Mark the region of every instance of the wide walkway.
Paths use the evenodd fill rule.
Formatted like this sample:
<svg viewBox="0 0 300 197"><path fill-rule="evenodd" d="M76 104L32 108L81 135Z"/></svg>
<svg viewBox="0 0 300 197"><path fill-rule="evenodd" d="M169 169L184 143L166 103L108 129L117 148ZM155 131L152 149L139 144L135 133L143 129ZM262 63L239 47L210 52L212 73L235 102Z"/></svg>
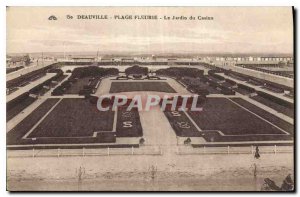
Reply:
<svg viewBox="0 0 300 197"><path fill-rule="evenodd" d="M176 140L176 135L171 126L169 122L164 114L160 109L159 106L155 106L149 111L139 111L141 123L143 128L144 137L145 141L145 145L151 145L168 146L172 146L176 145L177 141Z"/></svg>
<svg viewBox="0 0 300 197"><path fill-rule="evenodd" d="M172 157L175 153L176 155L177 147L177 141L178 139L169 122L164 114L157 105L154 108L149 111L141 111L140 114L140 118L143 129L143 131L145 142L145 146L151 146L160 147L162 154L166 156L167 157Z"/></svg>

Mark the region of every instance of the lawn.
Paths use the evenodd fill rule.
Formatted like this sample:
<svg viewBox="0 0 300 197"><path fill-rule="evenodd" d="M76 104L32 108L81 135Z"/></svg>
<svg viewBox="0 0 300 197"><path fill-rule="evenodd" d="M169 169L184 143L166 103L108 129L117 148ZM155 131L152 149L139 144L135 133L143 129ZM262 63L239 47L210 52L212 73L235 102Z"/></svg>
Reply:
<svg viewBox="0 0 300 197"><path fill-rule="evenodd" d="M18 124L10 131L7 134L7 145L13 145L26 143L22 138L47 112L60 100L58 99L48 99L39 106L30 114Z"/></svg>
<svg viewBox="0 0 300 197"><path fill-rule="evenodd" d="M65 94L78 94L80 90L82 90L86 84L87 85L88 85L91 78L89 77L85 77L87 78L83 78L77 79L77 81L73 83L72 83L71 87L66 90Z"/></svg>
<svg viewBox="0 0 300 197"><path fill-rule="evenodd" d="M117 122L116 131L117 137L139 137L143 136L143 132L140 120L139 112L138 112L137 108L134 108L130 111L126 111L127 107L119 107L118 110L117 118Z"/></svg>
<svg viewBox="0 0 300 197"><path fill-rule="evenodd" d="M110 93L130 92L137 91L155 91L159 92L176 93L176 91L166 82L112 82L111 85L110 89Z"/></svg>
<svg viewBox="0 0 300 197"><path fill-rule="evenodd" d="M245 102L241 99L234 99L230 100L225 98L207 98L207 100L203 107L203 111L197 112L188 111L187 113L190 117L200 129L202 131L198 131L192 122L184 112L173 112L164 112L177 136L186 137L194 137L201 136L208 142L228 142L251 141L260 141L283 140L292 140L293 136L286 133L279 129L280 128L290 133L293 133L293 126L286 122L271 114L269 114L263 110L256 107L249 103ZM247 109L244 109L231 101L238 101L236 102ZM268 123L267 121L271 122L272 124Z"/></svg>
<svg viewBox="0 0 300 197"><path fill-rule="evenodd" d="M229 100L224 98L208 98L204 106L202 112L188 112L193 119L202 130L218 130L222 131L226 135L238 135L261 134L284 134L282 131L273 126L242 108L237 105Z"/></svg>
<svg viewBox="0 0 300 197"><path fill-rule="evenodd" d="M63 99L47 117L38 125L28 137L32 138L39 137L77 137L92 136L94 132L101 131L112 131L113 125L114 115L114 111L99 111L95 104L90 103L89 100L82 99L78 98L69 98L67 99Z"/></svg>

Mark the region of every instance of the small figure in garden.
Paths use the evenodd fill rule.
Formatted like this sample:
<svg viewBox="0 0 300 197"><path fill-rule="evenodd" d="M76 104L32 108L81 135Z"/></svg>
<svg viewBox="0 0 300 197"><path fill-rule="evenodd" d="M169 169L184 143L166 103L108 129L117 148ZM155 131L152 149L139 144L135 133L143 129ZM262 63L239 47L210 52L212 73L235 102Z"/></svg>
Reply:
<svg viewBox="0 0 300 197"><path fill-rule="evenodd" d="M184 142L185 145L189 145L191 143L191 139L189 138L187 138Z"/></svg>
<svg viewBox="0 0 300 197"><path fill-rule="evenodd" d="M254 157L257 159L261 158L260 157L259 149L257 145L256 147L255 153Z"/></svg>
<svg viewBox="0 0 300 197"><path fill-rule="evenodd" d="M139 142L140 145L143 145L145 143L145 139L143 138L141 138Z"/></svg>

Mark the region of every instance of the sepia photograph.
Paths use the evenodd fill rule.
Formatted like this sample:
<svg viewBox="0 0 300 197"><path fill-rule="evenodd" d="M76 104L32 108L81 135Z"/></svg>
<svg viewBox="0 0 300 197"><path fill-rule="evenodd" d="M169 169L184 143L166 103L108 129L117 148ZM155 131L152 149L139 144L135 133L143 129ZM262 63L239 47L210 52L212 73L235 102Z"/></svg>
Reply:
<svg viewBox="0 0 300 197"><path fill-rule="evenodd" d="M6 190L11 192L22 191L158 191L201 191L220 192L227 191L278 192L295 192L295 77L294 52L295 10L293 6L267 7L149 7L112 7L6 6Z"/></svg>

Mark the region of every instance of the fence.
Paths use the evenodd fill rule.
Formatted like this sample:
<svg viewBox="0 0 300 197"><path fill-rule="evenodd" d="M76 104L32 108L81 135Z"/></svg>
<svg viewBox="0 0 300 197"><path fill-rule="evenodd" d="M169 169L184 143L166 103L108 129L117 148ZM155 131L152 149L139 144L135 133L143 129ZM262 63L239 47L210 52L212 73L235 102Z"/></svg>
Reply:
<svg viewBox="0 0 300 197"><path fill-rule="evenodd" d="M7 156L8 158L19 157L58 157L79 156L83 156L81 157L90 156L102 156L123 155L162 155L163 153L161 147L157 146L141 146L138 148L133 148L135 147L127 148L101 148L95 149L97 148L90 149L86 148L78 149L59 149L61 148L53 149L40 149L18 150L7 150Z"/></svg>
<svg viewBox="0 0 300 197"><path fill-rule="evenodd" d="M155 146L141 146L138 148L133 147L129 148L98 148L66 149L59 149L61 148L53 149L40 149L18 150L7 150L7 158L26 157L64 157L79 156L83 157L90 156L103 156L126 155L163 155L164 153L163 149L167 147ZM255 146L249 146L239 147L235 146L217 147L202 147L194 148L188 145L181 145L177 146L168 147L171 151L178 155L186 155L221 154L255 154ZM294 146L259 146L259 154L270 154L293 153L294 151Z"/></svg>
<svg viewBox="0 0 300 197"><path fill-rule="evenodd" d="M177 152L175 152L179 155L198 154L254 154L255 152L255 146L242 146L244 147L232 146L212 147L204 147L206 146L194 148L190 146L178 146L177 148ZM268 154L291 153L295 152L294 151L294 147L292 146L279 146L273 145L275 146L259 146L259 153Z"/></svg>

